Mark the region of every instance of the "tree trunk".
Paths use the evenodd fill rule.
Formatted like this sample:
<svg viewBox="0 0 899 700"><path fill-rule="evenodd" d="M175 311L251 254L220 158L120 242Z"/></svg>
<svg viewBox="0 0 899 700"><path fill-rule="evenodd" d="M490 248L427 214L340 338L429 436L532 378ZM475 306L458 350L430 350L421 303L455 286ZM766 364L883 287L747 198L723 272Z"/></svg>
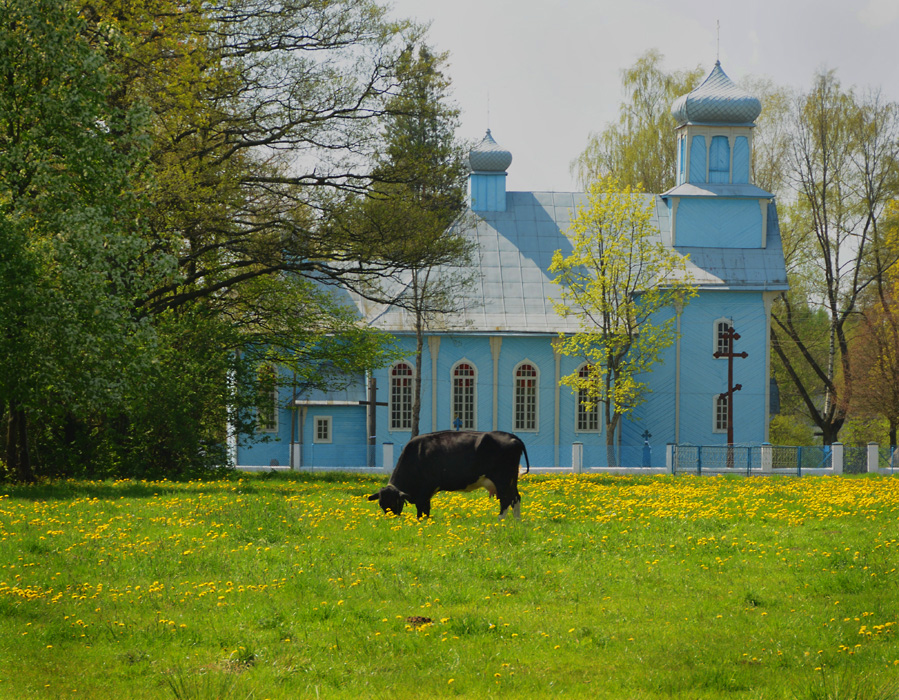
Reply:
<svg viewBox="0 0 899 700"><path fill-rule="evenodd" d="M423 333L421 329L417 327L416 336L416 346L415 363L413 383L413 395L412 414L411 437L414 438L419 434L419 430L421 403L421 368L423 348Z"/></svg>
<svg viewBox="0 0 899 700"><path fill-rule="evenodd" d="M24 410L19 407L15 401L10 401L7 423L6 456L7 466L19 482L31 482L36 479L30 461L30 454L28 449L27 418Z"/></svg>
<svg viewBox="0 0 899 700"><path fill-rule="evenodd" d="M420 303L416 303L415 314L416 347L414 368L413 389L412 419L411 428L411 438L415 437L419 434L419 430L421 403L421 386L424 324ZM418 296L418 289L416 284L416 299ZM415 285L416 277L413 282Z"/></svg>
<svg viewBox="0 0 899 700"><path fill-rule="evenodd" d="M606 423L606 461L608 467L618 466L617 461L615 445L615 435L616 429L614 424Z"/></svg>

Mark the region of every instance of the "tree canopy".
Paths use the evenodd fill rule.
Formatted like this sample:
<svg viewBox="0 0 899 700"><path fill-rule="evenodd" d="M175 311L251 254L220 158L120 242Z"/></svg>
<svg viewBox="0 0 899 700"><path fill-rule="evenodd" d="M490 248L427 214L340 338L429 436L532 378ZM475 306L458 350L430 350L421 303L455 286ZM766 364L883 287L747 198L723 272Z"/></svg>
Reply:
<svg viewBox="0 0 899 700"><path fill-rule="evenodd" d="M573 250L568 256L556 251L549 269L561 290L562 301L554 304L560 316L575 316L580 322L580 331L570 336L563 336L558 348L562 354L584 358L588 372L575 372L562 378L562 383L581 393L589 407L602 406L609 466L617 463L614 450L620 420L644 402L647 389L645 375L676 338L676 315L697 292L689 275L685 258L665 246L652 222L653 201L637 188L622 184L614 178L607 177L591 183L587 192L587 204L579 208L569 230Z"/></svg>
<svg viewBox="0 0 899 700"><path fill-rule="evenodd" d="M406 21L393 21L374 0L239 0L232 2L5 0L0 37L0 277L0 363L16 369L0 378L0 410L8 427L1 437L6 463L23 479L38 473L164 473L225 463L226 424L251 433L257 366L276 361L292 389L328 385L385 361L385 338L366 331L334 292L379 275L395 276L401 265L390 249L395 240L343 225L343 213L357 199L399 179L379 166L388 119L409 114L398 98L415 79L407 49L422 37L422 29Z"/></svg>
<svg viewBox="0 0 899 700"><path fill-rule="evenodd" d="M701 68L683 71L665 72L662 67L663 55L655 50L649 50L641 56L633 66L622 70L622 87L627 99L620 105L618 122L607 126L600 132L590 134L586 148L571 164L572 171L584 187L596 179L610 175L620 180L623 184L641 188L647 192L662 193L674 185L676 154L676 142L673 136L677 124L669 109L676 98L692 90L702 75Z"/></svg>

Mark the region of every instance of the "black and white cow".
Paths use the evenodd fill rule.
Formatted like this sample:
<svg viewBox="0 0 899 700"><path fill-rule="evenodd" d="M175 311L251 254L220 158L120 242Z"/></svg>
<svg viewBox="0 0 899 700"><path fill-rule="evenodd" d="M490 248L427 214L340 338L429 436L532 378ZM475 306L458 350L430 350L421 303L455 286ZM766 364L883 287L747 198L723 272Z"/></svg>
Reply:
<svg viewBox="0 0 899 700"><path fill-rule="evenodd" d="M368 497L370 501L378 500L382 509L400 515L406 502L416 505L418 517L430 515L431 498L439 491L472 491L478 488L486 488L490 495L499 497L501 520L511 506L516 517L520 518L520 496L517 487L521 456L524 455L529 472L529 462L524 443L515 435L505 432L443 431L415 437L406 444L386 487Z"/></svg>

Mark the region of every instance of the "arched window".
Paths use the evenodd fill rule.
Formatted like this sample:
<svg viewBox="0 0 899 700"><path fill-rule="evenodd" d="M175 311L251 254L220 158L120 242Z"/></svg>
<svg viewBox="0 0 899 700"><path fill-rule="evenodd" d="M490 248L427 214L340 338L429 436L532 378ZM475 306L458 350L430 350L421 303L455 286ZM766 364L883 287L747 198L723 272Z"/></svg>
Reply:
<svg viewBox="0 0 899 700"><path fill-rule="evenodd" d="M727 395L717 395L715 398L715 407L714 428L713 432L718 433L725 433L728 429L728 399Z"/></svg>
<svg viewBox="0 0 899 700"><path fill-rule="evenodd" d="M720 318L715 321L714 330L714 334L713 353L727 354L731 349L731 342L728 336L728 332L733 326L733 320L726 318ZM721 359L720 354L718 359Z"/></svg>
<svg viewBox="0 0 899 700"><path fill-rule="evenodd" d="M457 427L456 420L460 421L458 427L464 430L473 430L476 426L476 384L477 376L475 367L467 362L460 362L452 370L452 394L453 428Z"/></svg>
<svg viewBox="0 0 899 700"><path fill-rule="evenodd" d="M515 369L514 384L514 400L513 404L514 416L514 430L519 431L537 431L538 384L538 372L536 366L526 362L521 364Z"/></svg>
<svg viewBox="0 0 899 700"><path fill-rule="evenodd" d="M727 136L714 136L710 144L709 163L709 183L726 183L730 182L730 145Z"/></svg>
<svg viewBox="0 0 899 700"><path fill-rule="evenodd" d="M577 398L577 432L599 432L599 413L597 404L593 403L592 407L588 408L590 401L587 391L579 388ZM578 375L579 379L589 379L590 373L588 365L583 365L578 371Z"/></svg>
<svg viewBox="0 0 899 700"><path fill-rule="evenodd" d="M411 364L400 362L392 367L390 373L390 430L411 430L412 424L412 398L413 370Z"/></svg>

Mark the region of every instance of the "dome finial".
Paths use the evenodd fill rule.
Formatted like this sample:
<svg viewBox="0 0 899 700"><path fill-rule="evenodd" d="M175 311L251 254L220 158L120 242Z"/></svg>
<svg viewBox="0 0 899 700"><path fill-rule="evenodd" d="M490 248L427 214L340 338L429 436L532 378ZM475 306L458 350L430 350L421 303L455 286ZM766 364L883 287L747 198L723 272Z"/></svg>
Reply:
<svg viewBox="0 0 899 700"><path fill-rule="evenodd" d="M720 66L720 61L716 61L714 68L702 83L689 93L678 98L673 104L671 110L679 125L688 123L703 124L752 125L761 112L761 104L759 100L734 84Z"/></svg>
<svg viewBox="0 0 899 700"><path fill-rule="evenodd" d="M513 160L511 152L503 148L495 141L489 128L481 142L469 151L469 164L473 172L505 172Z"/></svg>

